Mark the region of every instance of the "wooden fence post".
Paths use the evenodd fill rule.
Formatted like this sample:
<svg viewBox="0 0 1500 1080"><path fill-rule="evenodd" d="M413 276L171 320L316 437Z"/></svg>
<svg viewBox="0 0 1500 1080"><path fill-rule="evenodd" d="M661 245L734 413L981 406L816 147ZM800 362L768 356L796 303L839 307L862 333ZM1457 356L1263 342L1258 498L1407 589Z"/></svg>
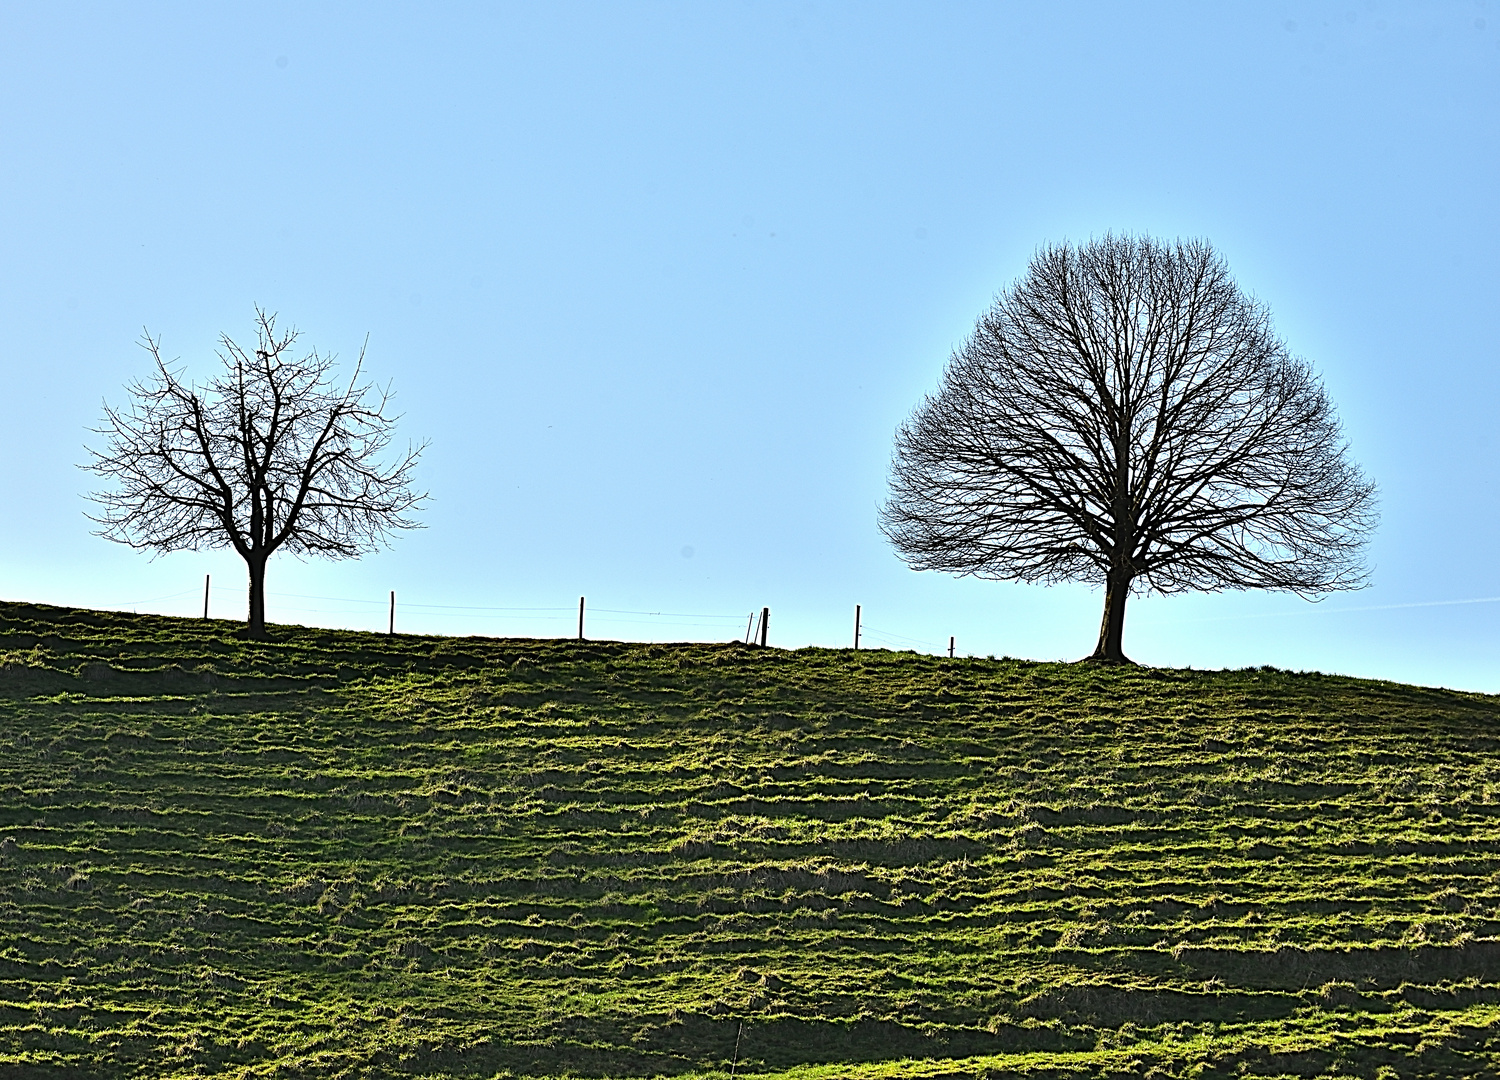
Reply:
<svg viewBox="0 0 1500 1080"><path fill-rule="evenodd" d="M860 646L861 614L861 605L857 604L856 606L854 626L854 648L857 652Z"/></svg>
<svg viewBox="0 0 1500 1080"><path fill-rule="evenodd" d="M209 600L211 575L205 574L204 604L203 609L203 619L207 620L209 616Z"/></svg>
<svg viewBox="0 0 1500 1080"><path fill-rule="evenodd" d="M585 603L585 598L581 596L579 602L578 627L578 640L584 640L584 625Z"/></svg>
<svg viewBox="0 0 1500 1080"><path fill-rule="evenodd" d="M768 636L768 627L770 615L769 607L763 607L761 615L760 630L760 639L759 644L763 647L767 646Z"/></svg>
<svg viewBox="0 0 1500 1080"><path fill-rule="evenodd" d="M950 635L950 641L948 653L949 658L954 657L955 637Z"/></svg>
<svg viewBox="0 0 1500 1080"><path fill-rule="evenodd" d="M388 635L394 635L395 593L393 589L390 593L389 619L388 628Z"/></svg>

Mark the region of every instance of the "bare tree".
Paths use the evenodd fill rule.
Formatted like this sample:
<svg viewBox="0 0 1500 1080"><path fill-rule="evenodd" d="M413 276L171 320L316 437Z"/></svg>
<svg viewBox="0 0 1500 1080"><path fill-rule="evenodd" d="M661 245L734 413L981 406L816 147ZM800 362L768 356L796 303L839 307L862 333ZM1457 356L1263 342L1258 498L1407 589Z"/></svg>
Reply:
<svg viewBox="0 0 1500 1080"><path fill-rule="evenodd" d="M1126 599L1132 593L1261 588L1313 595L1365 585L1362 548L1377 519L1374 487L1349 458L1332 405L1314 372L1274 334L1267 308L1241 292L1210 244L1108 236L1081 246L1062 244L1039 249L1023 278L1001 293L948 363L941 385L897 431L889 498L880 515L883 531L910 566L998 580L1034 582L1086 581L1104 586L1104 611L1093 659L1129 663L1122 646Z"/></svg>
<svg viewBox="0 0 1500 1080"><path fill-rule="evenodd" d="M267 559L276 551L347 559L377 549L390 531L418 527L407 515L428 497L411 489L412 472L424 446L409 449L391 464L382 464L397 417L389 413L390 391L362 381L364 348L346 385L333 383L333 358L312 351L295 358L296 329L278 330L275 316L257 307L256 347L248 352L224 334L217 352L225 370L203 388L187 383L161 358L160 339L142 338L157 370L147 381L129 384L130 404L122 410L106 405L103 426L94 432L107 440L103 450L90 449L90 470L115 482L115 488L90 495L101 507L99 535L139 550L162 552L232 547L246 562L249 576L248 632L255 638L265 634L264 582Z"/></svg>

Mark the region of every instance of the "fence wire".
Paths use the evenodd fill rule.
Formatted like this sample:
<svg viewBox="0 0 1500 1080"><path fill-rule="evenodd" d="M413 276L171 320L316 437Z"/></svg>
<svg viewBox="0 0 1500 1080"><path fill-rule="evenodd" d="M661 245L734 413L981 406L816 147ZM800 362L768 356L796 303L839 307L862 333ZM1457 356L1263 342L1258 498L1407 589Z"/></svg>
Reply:
<svg viewBox="0 0 1500 1080"><path fill-rule="evenodd" d="M577 632L577 605L544 606L451 604L404 601L398 595L395 615L398 631L404 620L483 621L499 637L511 626L523 631L519 636L546 637L574 637ZM675 627L698 632L691 636L702 641L747 640L755 635L758 608L746 613L693 612L585 607L585 637L620 637L626 628L650 627L660 631ZM337 607L276 603L267 615L322 615L378 623L369 630L385 630L390 598L349 597L267 591L267 599L341 605ZM1144 618L1139 622L1147 625L1248 620L1319 614L1340 614L1500 603L1500 596L1333 607L1313 606L1297 610L1176 618ZM861 641L894 650L917 649L946 656L949 644L861 623ZM117 610L132 610L193 597L195 614L204 590L192 588L113 604ZM210 616L214 615L214 601L246 595L243 585L210 587Z"/></svg>

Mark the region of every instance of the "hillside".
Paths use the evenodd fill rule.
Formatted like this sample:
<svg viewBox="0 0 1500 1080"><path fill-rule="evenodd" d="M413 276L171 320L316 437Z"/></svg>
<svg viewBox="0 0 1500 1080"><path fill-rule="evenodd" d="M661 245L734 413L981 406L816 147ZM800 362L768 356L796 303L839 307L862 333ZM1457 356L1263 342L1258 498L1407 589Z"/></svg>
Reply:
<svg viewBox="0 0 1500 1080"><path fill-rule="evenodd" d="M720 1073L840 1077L1248 1075L1491 1076L1500 1068L1500 698L1309 674L1127 670L838 650L396 637L278 627L272 644L243 643L235 625L0 603L0 1072L7 1076L639 1076Z"/></svg>

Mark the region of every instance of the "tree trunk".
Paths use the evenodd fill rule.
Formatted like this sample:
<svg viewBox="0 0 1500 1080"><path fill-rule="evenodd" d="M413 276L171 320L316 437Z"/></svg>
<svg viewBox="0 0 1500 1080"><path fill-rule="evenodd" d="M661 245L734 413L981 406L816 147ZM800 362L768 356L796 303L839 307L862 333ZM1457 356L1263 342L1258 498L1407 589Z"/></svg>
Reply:
<svg viewBox="0 0 1500 1080"><path fill-rule="evenodd" d="M1089 660L1110 663L1129 664L1133 663L1123 652L1122 644L1125 610L1132 578L1128 572L1123 570L1111 570L1107 579L1099 638L1095 649Z"/></svg>
<svg viewBox="0 0 1500 1080"><path fill-rule="evenodd" d="M249 574L248 637L262 639L266 637L265 620L264 588L266 560L263 556L252 556L246 558Z"/></svg>

